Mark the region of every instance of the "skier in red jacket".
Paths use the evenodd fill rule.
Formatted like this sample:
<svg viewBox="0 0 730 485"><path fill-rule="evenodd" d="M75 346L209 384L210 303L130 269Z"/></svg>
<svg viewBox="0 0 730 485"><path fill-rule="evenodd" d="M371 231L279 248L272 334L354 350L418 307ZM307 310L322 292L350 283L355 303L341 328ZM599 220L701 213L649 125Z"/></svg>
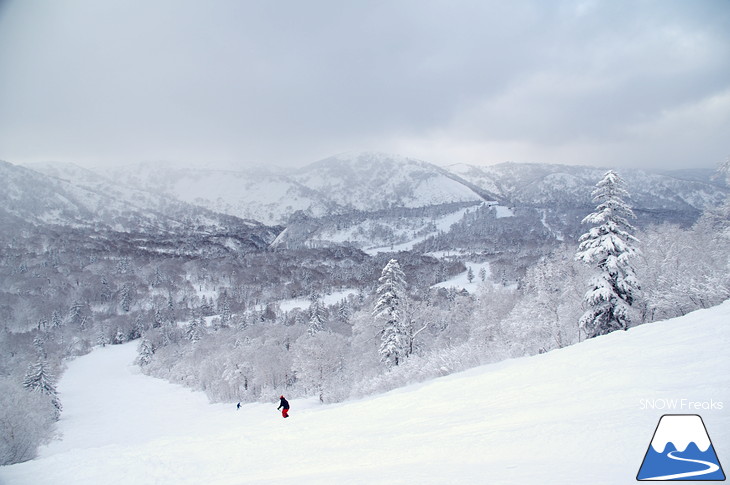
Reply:
<svg viewBox="0 0 730 485"><path fill-rule="evenodd" d="M280 409L282 410L282 417L284 418L288 418L289 404L288 402L283 395L281 396L280 397L280 404L277 410Z"/></svg>

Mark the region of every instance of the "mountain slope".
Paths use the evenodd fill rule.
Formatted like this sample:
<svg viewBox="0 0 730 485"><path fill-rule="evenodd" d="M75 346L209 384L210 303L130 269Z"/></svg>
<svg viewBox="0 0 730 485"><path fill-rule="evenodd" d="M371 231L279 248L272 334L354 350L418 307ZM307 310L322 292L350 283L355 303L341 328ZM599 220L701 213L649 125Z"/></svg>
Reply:
<svg viewBox="0 0 730 485"><path fill-rule="evenodd" d="M65 409L60 425L66 439L42 450L40 459L0 469L0 483L19 485L120 483L209 484L434 483L515 483L610 484L633 483L660 416L665 413L701 413L722 463L730 450L730 418L726 410L710 408L710 402L730 402L728 363L730 301L722 305L668 321L649 324L534 357L501 362L367 399L320 407L309 401L292 401L291 419L283 420L275 409L276 393L269 404L250 404L237 411L234 405L207 405L202 395L141 375L130 365L135 353L134 344L100 349L71 363L59 386ZM650 409L647 402L705 403L707 408Z"/></svg>
<svg viewBox="0 0 730 485"><path fill-rule="evenodd" d="M275 238L281 229L266 226L256 221L246 220L218 213L168 197L118 184L85 169L71 165L46 164L35 167L46 173L0 161L0 183L3 187L0 197L0 221L5 227L0 240L10 240L19 236L32 239L39 235L46 237L60 232L67 241L76 238L88 241L99 238L112 241L137 240L137 245L146 246L167 243L180 247L194 241L206 246L215 239L218 246L230 245L248 249L265 249ZM74 230L74 237L68 238Z"/></svg>
<svg viewBox="0 0 730 485"><path fill-rule="evenodd" d="M484 199L471 189L453 178L446 176L441 169L428 163L404 157L374 152L338 155L312 164L297 172L294 178L302 184L327 196L337 205L347 210L375 211L397 207L408 208L423 207L451 203L468 202L478 203Z"/></svg>
<svg viewBox="0 0 730 485"><path fill-rule="evenodd" d="M144 193L133 194L123 200L104 191L103 187L89 188L74 184L63 179L45 175L33 170L0 161L0 183L5 188L0 195L1 218L8 222L24 225L54 225L74 227L93 227L101 225L118 229L123 225L140 230L165 230L182 226L180 222L146 210L142 213L139 209L145 206L145 201L152 195ZM128 199L135 199L135 203L130 203Z"/></svg>
<svg viewBox="0 0 730 485"><path fill-rule="evenodd" d="M111 171L110 177L130 186L166 195L219 212L240 217L255 219L270 224L284 223L294 212L301 211L312 217L326 216L354 211L374 211L396 207L419 207L456 202L478 202L483 199L471 189L431 164L393 155L366 152L331 157L294 171L286 171L281 169L228 171L184 168L164 163L144 163Z"/></svg>
<svg viewBox="0 0 730 485"><path fill-rule="evenodd" d="M555 207L575 208L592 206L591 192L606 170L599 168L548 164L504 163L486 167L478 167L460 164L447 167L452 171L476 185L490 191L518 206ZM626 182L632 204L638 211L659 213L670 212L680 214L699 213L705 208L719 205L729 193L727 187L709 182L710 177L708 172L702 181L696 170L691 177L683 177L681 172L669 174L651 173L634 169L621 169L620 174Z"/></svg>
<svg viewBox="0 0 730 485"><path fill-rule="evenodd" d="M106 173L109 177L131 187L160 194L221 213L247 219L253 219L268 224L278 224L284 222L288 216L297 211L304 211L318 216L328 213L331 209L329 200L318 192L300 184L284 171L257 169L231 171L180 167L172 163L156 163L146 162L126 167L114 169Z"/></svg>

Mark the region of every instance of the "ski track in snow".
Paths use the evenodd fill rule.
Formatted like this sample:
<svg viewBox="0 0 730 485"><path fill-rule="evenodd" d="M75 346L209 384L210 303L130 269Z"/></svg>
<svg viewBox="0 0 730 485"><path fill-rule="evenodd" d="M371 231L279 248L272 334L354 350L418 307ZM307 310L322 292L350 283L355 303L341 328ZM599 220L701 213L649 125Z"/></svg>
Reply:
<svg viewBox="0 0 730 485"><path fill-rule="evenodd" d="M203 394L143 375L132 364L137 344L107 347L70 362L58 386L64 409L59 426L64 438L42 449L37 460L0 468L1 485L194 484L437 484L460 483L521 484L632 484L660 415L680 410L641 410L639 400L681 398L730 403L729 301L722 305L677 319L642 326L534 357L511 360L391 391L386 394L322 407L313 400L292 400L291 419L283 420L277 410L278 394L268 403L247 404L237 411L234 404L209 404ZM701 413L719 456L730 451L730 418L726 410L708 410Z"/></svg>

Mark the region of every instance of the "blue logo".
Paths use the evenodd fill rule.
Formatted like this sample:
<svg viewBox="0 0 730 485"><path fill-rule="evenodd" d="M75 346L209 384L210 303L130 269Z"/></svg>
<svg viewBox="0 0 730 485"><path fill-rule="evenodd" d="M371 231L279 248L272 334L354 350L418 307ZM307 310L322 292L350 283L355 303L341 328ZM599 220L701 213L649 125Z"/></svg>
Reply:
<svg viewBox="0 0 730 485"><path fill-rule="evenodd" d="M665 481L674 480L681 481L685 480L702 481L724 481L726 478L704 424L700 415L668 415L661 416L636 478L640 481Z"/></svg>

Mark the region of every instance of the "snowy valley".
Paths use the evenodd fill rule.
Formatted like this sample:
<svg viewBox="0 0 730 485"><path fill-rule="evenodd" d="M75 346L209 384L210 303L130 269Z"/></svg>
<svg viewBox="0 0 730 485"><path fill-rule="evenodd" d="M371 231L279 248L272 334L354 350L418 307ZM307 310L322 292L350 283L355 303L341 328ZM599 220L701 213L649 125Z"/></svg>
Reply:
<svg viewBox="0 0 730 485"><path fill-rule="evenodd" d="M56 483L305 483L442 483L488 480L493 483L628 483L634 479L659 414L639 407L643 399L728 400L727 362L730 243L729 169L660 174L627 169L620 175L589 167L508 163L489 167L441 166L404 157L370 152L335 156L295 170L219 171L151 163L97 173L73 165L48 163L25 167L0 161L0 219L4 224L0 262L0 460L1 485ZM702 412L720 454L730 445L726 412ZM615 179L616 193L627 196L607 212L596 192ZM292 420L282 420L271 403L282 393L292 400ZM600 320L612 290L621 301L608 321Z"/></svg>
<svg viewBox="0 0 730 485"><path fill-rule="evenodd" d="M730 460L730 0L518 1L0 0L0 485L422 485L610 485L669 480L726 480Z"/></svg>

